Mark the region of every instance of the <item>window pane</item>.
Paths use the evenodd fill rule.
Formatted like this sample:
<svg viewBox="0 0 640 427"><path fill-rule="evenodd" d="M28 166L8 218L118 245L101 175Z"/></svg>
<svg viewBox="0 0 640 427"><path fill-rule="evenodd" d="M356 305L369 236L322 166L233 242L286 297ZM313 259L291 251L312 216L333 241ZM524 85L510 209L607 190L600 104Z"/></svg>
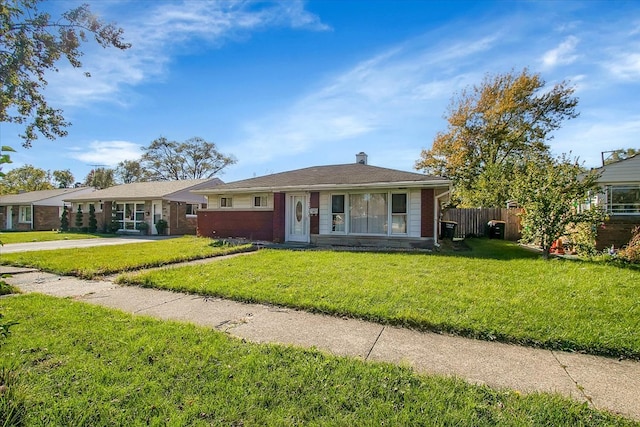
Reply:
<svg viewBox="0 0 640 427"><path fill-rule="evenodd" d="M640 187L636 186L620 186L616 187L610 187L609 196L609 213L628 214L633 214L640 213Z"/></svg>
<svg viewBox="0 0 640 427"><path fill-rule="evenodd" d="M344 195L333 195L332 198L332 212L335 213L343 213L345 212L344 205Z"/></svg>
<svg viewBox="0 0 640 427"><path fill-rule="evenodd" d="M337 232L343 232L345 231L345 227L344 214L333 214L332 217L332 231Z"/></svg>
<svg viewBox="0 0 640 427"><path fill-rule="evenodd" d="M404 215L392 215L392 234L406 234L407 230L406 229L406 215L402 214Z"/></svg>
<svg viewBox="0 0 640 427"><path fill-rule="evenodd" d="M393 194L392 197L392 213L406 213L407 211L407 195L405 194Z"/></svg>

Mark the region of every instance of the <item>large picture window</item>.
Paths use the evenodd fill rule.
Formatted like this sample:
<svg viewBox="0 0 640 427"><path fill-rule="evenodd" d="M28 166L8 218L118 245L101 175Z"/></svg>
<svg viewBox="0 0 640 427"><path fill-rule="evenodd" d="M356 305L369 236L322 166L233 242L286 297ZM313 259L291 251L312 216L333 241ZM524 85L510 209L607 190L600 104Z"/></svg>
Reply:
<svg viewBox="0 0 640 427"><path fill-rule="evenodd" d="M607 211L612 214L629 215L636 215L640 214L640 185L625 185L623 186L613 186L607 187Z"/></svg>
<svg viewBox="0 0 640 427"><path fill-rule="evenodd" d="M118 222L120 230L131 230L129 231L138 230L137 225L142 222L144 222L144 202L133 202L131 203L116 203L115 220Z"/></svg>
<svg viewBox="0 0 640 427"><path fill-rule="evenodd" d="M387 193L367 193L363 194L351 194L349 198L350 207L350 233L359 234L387 234L388 218L387 197Z"/></svg>

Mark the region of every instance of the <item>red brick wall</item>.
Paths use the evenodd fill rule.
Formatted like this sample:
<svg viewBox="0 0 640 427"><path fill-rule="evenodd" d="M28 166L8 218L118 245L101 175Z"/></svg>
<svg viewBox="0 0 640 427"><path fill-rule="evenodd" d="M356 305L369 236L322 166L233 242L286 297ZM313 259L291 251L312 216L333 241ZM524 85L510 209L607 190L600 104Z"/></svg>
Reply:
<svg viewBox="0 0 640 427"><path fill-rule="evenodd" d="M619 248L627 244L632 236L631 233L634 228L635 227L640 225L640 217L635 216L627 217L612 217L606 222L603 228L599 228L597 232L596 245L596 250L603 250L614 245L614 247Z"/></svg>
<svg viewBox="0 0 640 427"><path fill-rule="evenodd" d="M310 215L310 234L319 234L319 214L314 215ZM315 209L319 211L320 202L319 199L319 192L311 192L310 197L310 208Z"/></svg>
<svg viewBox="0 0 640 427"><path fill-rule="evenodd" d="M274 242L281 243L285 242L286 234L285 224L286 212L286 197L284 193L274 193L274 206L272 226L272 239Z"/></svg>
<svg viewBox="0 0 640 427"><path fill-rule="evenodd" d="M33 206L33 229L39 231L56 230L60 228L61 223L59 213L59 208L56 206Z"/></svg>
<svg viewBox="0 0 640 427"><path fill-rule="evenodd" d="M434 209L435 197L433 189L421 189L421 237L434 237Z"/></svg>
<svg viewBox="0 0 640 427"><path fill-rule="evenodd" d="M197 214L197 232L198 236L217 238L246 238L250 240L257 240L274 241L274 232L273 228L274 220L274 211L199 211Z"/></svg>

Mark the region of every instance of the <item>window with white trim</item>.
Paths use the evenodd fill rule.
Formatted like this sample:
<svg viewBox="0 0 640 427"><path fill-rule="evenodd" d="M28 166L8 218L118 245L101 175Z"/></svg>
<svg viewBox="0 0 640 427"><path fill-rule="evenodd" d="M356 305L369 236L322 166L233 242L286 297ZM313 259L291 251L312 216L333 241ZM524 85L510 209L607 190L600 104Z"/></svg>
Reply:
<svg viewBox="0 0 640 427"><path fill-rule="evenodd" d="M390 197L392 198L391 209L392 226L391 233L394 234L407 234L407 193L395 193Z"/></svg>
<svg viewBox="0 0 640 427"><path fill-rule="evenodd" d="M253 197L253 207L267 207L268 205L267 196L265 195L256 195L254 196Z"/></svg>
<svg viewBox="0 0 640 427"><path fill-rule="evenodd" d="M332 226L331 231L344 233L346 231L345 226L345 194L335 194L331 196L331 210Z"/></svg>
<svg viewBox="0 0 640 427"><path fill-rule="evenodd" d="M196 215L200 205L198 204L186 204L186 215Z"/></svg>
<svg viewBox="0 0 640 427"><path fill-rule="evenodd" d="M230 208L233 206L233 202L232 197L220 197L219 201L220 203L220 207L223 208Z"/></svg>
<svg viewBox="0 0 640 427"><path fill-rule="evenodd" d="M32 219L32 206L20 206L19 209L19 222L22 223L31 223Z"/></svg>
<svg viewBox="0 0 640 427"><path fill-rule="evenodd" d="M607 212L614 215L636 215L640 214L640 185L621 185L619 186L610 186L606 187L607 199Z"/></svg>
<svg viewBox="0 0 640 427"><path fill-rule="evenodd" d="M349 232L356 234L387 234L388 220L387 193L366 193L362 194L349 194Z"/></svg>

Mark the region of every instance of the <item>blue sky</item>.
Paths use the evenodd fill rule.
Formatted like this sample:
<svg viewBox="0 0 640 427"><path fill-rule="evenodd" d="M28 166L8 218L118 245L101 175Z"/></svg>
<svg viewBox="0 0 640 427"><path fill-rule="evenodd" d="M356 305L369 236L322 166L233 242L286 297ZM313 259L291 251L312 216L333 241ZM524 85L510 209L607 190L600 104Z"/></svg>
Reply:
<svg viewBox="0 0 640 427"><path fill-rule="evenodd" d="M30 150L21 148L17 126L0 124L0 141L19 150L4 171L27 164L48 170L69 169L82 181L94 164L115 167L119 161L137 159L141 148L161 136L181 142L195 135L216 143L221 152L234 155L239 161L219 177L226 182L315 165L350 163L361 150L369 155L369 164L411 171L423 148L429 148L437 132L446 129L445 114L452 98L463 89L482 82L485 75L524 69L541 74L549 86L567 79L577 88L579 118L566 122L549 144L555 154L571 152L590 167L600 166L601 151L640 146L640 3L633 1L383 1L379 0L282 2L218 1L88 1L104 21L116 21L125 31L125 39L134 45L126 52L86 45L81 71L62 63L58 73L49 74L48 98L73 124L67 137L53 141L38 139ZM58 0L47 4L54 15L83 2Z"/></svg>

